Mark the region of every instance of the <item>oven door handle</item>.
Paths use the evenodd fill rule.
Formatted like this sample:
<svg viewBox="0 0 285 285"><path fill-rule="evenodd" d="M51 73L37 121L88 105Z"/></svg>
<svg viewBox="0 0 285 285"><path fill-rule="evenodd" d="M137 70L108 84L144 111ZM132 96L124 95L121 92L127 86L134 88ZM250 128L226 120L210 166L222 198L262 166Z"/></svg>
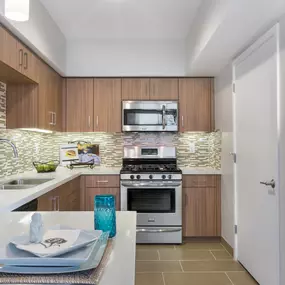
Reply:
<svg viewBox="0 0 285 285"><path fill-rule="evenodd" d="M166 183L168 184L160 183L121 183L122 186L127 187L177 187L181 186L181 183L179 182L177 183Z"/></svg>
<svg viewBox="0 0 285 285"><path fill-rule="evenodd" d="M140 228L136 230L136 232L151 233L161 233L174 232L178 232L182 230L181 228L170 228L156 229L144 228Z"/></svg>

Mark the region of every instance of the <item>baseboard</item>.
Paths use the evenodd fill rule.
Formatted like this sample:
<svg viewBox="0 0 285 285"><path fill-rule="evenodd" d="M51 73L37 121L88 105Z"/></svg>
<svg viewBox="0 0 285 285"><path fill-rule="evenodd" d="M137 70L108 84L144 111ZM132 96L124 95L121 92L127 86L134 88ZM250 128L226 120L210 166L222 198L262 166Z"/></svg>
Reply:
<svg viewBox="0 0 285 285"><path fill-rule="evenodd" d="M222 236L221 239L221 243L231 255L232 256L234 256L234 250Z"/></svg>
<svg viewBox="0 0 285 285"><path fill-rule="evenodd" d="M192 242L203 243L203 242L208 243L217 243L215 242L219 243L221 242L221 238L219 237L183 237L183 242L188 243Z"/></svg>

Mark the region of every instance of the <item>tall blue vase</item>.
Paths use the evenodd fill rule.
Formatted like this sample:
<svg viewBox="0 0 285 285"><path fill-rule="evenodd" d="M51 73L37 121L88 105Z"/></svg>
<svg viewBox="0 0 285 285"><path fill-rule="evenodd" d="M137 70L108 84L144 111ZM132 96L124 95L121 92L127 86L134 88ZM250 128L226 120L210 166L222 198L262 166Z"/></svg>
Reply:
<svg viewBox="0 0 285 285"><path fill-rule="evenodd" d="M101 230L104 232L110 232L109 237L111 238L115 236L116 234L116 213L115 200L115 196L111 195L96 195L94 199L94 221L95 229L97 230Z"/></svg>

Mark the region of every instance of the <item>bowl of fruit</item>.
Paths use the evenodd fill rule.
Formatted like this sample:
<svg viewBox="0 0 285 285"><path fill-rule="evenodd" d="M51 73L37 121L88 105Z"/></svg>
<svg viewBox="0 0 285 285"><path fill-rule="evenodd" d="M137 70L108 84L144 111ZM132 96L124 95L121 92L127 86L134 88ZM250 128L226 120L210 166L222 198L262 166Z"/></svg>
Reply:
<svg viewBox="0 0 285 285"><path fill-rule="evenodd" d="M38 173L55 172L57 167L58 167L59 163L59 161L57 160L52 160L48 162L33 162L33 164L36 169Z"/></svg>

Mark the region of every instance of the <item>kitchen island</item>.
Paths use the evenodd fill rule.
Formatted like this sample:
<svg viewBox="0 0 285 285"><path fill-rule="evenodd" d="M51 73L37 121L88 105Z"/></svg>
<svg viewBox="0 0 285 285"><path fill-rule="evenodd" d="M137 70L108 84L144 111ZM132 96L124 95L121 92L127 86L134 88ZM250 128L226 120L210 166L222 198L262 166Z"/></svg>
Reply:
<svg viewBox="0 0 285 285"><path fill-rule="evenodd" d="M98 285L110 285L114 284L119 285L135 285L135 263L136 241L136 212L117 212L117 236L114 238L112 251L108 262ZM79 229L94 229L94 216L93 212L42 212L45 229L51 227L57 224L65 225L71 227ZM10 213L1 213L0 224L1 231L0 240L0 246L2 247L9 242L9 237L28 233L31 217L33 213L29 212L12 212Z"/></svg>

